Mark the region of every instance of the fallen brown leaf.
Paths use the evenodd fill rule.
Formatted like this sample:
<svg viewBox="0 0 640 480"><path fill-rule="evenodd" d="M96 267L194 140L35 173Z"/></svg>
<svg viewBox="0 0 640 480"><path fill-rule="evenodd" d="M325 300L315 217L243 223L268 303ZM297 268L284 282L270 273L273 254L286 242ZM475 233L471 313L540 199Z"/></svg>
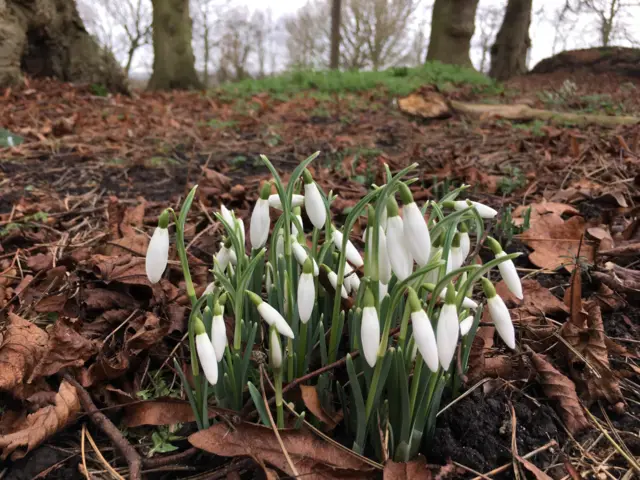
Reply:
<svg viewBox="0 0 640 480"><path fill-rule="evenodd" d="M152 425L156 426L192 422L196 420L189 402L173 398L159 398L159 399L141 402L134 402L124 406L125 415L123 421L126 426L130 428L137 427L143 425ZM235 413L209 407L209 416L214 417L219 413L232 415Z"/></svg>
<svg viewBox="0 0 640 480"><path fill-rule="evenodd" d="M496 286L496 291L510 308L515 307L521 312L526 313L533 316L563 313L569 313L569 308L548 289L544 287L535 279L526 279L522 281L523 294L524 300L517 299L509 290L504 281L500 281Z"/></svg>
<svg viewBox="0 0 640 480"><path fill-rule="evenodd" d="M565 221L558 214L553 213L544 215L535 220L532 220L530 229L521 234L520 238L526 245L534 250L529 256L530 261L538 267L553 270L564 266L568 271L572 270L581 240L585 230L585 220L581 217L575 216ZM593 247L587 243L583 241L580 254L589 261L593 262Z"/></svg>
<svg viewBox="0 0 640 480"><path fill-rule="evenodd" d="M541 386L549 399L554 401L559 414L565 423L568 430L574 434L587 427L588 427L588 422L582 410L576 391L574 383L564 375L557 370L541 355L529 350L532 362L537 372Z"/></svg>
<svg viewBox="0 0 640 480"><path fill-rule="evenodd" d="M578 215L579 211L574 207L567 204L555 202L550 202L542 201L544 202L529 204L525 206L522 205L517 207L512 214L513 218L520 218L524 217L526 211L531 207L530 219L535 219L546 214L552 213L560 216L565 214Z"/></svg>
<svg viewBox="0 0 640 480"><path fill-rule="evenodd" d="M279 431L283 444L301 477L307 480L324 480L338 478L352 478L371 479L373 468L356 457L321 439L305 428ZM240 423L231 427L225 423L219 423L207 429L193 434L187 439L193 446L214 454L229 457L246 455L254 458L257 462L270 464L289 475L294 475L277 441L271 428L248 423Z"/></svg>
<svg viewBox="0 0 640 480"><path fill-rule="evenodd" d="M0 390L11 391L29 378L34 368L44 354L47 342L47 333L34 324L10 312L8 318L9 322L4 333L4 338L0 348Z"/></svg>
<svg viewBox="0 0 640 480"><path fill-rule="evenodd" d="M125 349L135 354L148 349L160 341L168 332L169 327L168 322L162 322L157 316L150 312L147 312L144 317L138 317L130 326L135 329L135 333L129 337L125 337Z"/></svg>
<svg viewBox="0 0 640 480"><path fill-rule="evenodd" d="M516 459L528 470L532 473L536 480L554 480L549 475L544 472L538 467L528 460L516 454Z"/></svg>
<svg viewBox="0 0 640 480"><path fill-rule="evenodd" d="M29 378L29 382L40 376L48 376L57 373L62 369L68 367L81 367L91 357L97 353L99 346L97 342L89 340L76 331L79 327L78 323L64 317L59 317L51 329L48 330L48 338L46 348L39 361L33 370Z"/></svg>
<svg viewBox="0 0 640 480"><path fill-rule="evenodd" d="M97 254L92 256L89 262L89 266L98 276L102 280L107 284L114 281L127 284L142 285L151 287L146 274L145 263L145 259L140 257L132 257L131 255L111 256Z"/></svg>
<svg viewBox="0 0 640 480"><path fill-rule="evenodd" d="M10 457L14 461L23 457L44 441L65 427L81 409L76 389L67 382L63 381L56 396L54 405L46 406L27 416L25 420L17 426L17 431L0 437L1 460L5 460Z"/></svg>
<svg viewBox="0 0 640 480"><path fill-rule="evenodd" d="M317 391L315 386L310 386L300 385L302 400L309 411L317 418L326 425L328 430L333 430L339 423L342 419L343 415L341 411L333 414L333 415L326 411L321 404Z"/></svg>
<svg viewBox="0 0 640 480"><path fill-rule="evenodd" d="M415 459L406 463L402 463L394 462L390 460L386 462L383 472L383 480L431 480L433 477L427 466L425 456L420 455Z"/></svg>

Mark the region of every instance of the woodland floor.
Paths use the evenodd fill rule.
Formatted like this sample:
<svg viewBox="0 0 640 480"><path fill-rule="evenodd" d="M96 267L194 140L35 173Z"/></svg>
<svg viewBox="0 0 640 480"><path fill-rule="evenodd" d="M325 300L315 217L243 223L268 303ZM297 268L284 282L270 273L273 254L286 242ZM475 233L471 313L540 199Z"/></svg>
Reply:
<svg viewBox="0 0 640 480"><path fill-rule="evenodd" d="M420 202L463 182L474 186L471 196L502 210L491 231L513 250L526 252L516 263L525 279L525 303L510 301L521 347L513 353L493 342L493 327L481 327L470 361L469 393L440 414L434 443L425 456L435 478L516 478L515 467L533 478L632 478L640 456L640 307L640 227L637 204L640 192L640 125L610 128L511 122L498 119L470 120L458 117L428 122L405 115L383 89L359 93L319 95L310 90L284 99L265 94L244 98L181 92L102 97L91 86L77 86L45 80L31 80L23 88L6 91L0 102L2 127L25 138L21 145L0 149L0 449L0 479L81 478L83 460L94 478L113 478L84 436L85 425L103 456L126 478L126 466L112 444L85 414L76 417L78 398L62 398L63 370L73 375L144 457L151 450L153 432L168 436L166 427L153 427L154 409L135 408L140 400L180 393L175 385L155 382L153 372L173 366L167 362L185 332L186 298L181 290L179 262L172 262L167 281L151 289L141 260L160 211L169 204L176 207L192 185L200 184L186 233L196 284L202 289L209 281L207 269L222 230L211 214L222 202L246 219L266 171L257 157L265 153L283 173L314 152L320 150L314 176L324 188L340 194L333 213L339 215L361 198L370 183L381 181L384 162L394 171L417 161L421 182L413 191ZM539 108L593 113L640 115L640 83L610 74L561 74L524 76L507 84L501 94L489 96L465 85L447 90L447 98L496 103L526 103ZM186 422L169 443L186 455L157 462L169 453L157 453L143 464L148 478L260 478L261 468L253 461L198 455L185 439L194 428L183 408L168 409L171 423ZM529 229L519 234L526 206L532 205ZM384 478L429 478L403 476L385 469ZM359 239L359 224L351 235ZM355 470L353 478L368 477Z"/></svg>

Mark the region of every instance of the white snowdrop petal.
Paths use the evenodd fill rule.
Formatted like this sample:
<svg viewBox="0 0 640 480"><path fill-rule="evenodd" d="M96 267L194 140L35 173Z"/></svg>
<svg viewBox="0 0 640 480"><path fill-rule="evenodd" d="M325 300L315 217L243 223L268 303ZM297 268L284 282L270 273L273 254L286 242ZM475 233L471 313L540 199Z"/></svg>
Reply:
<svg viewBox="0 0 640 480"><path fill-rule="evenodd" d="M519 299L523 299L523 294L521 281L514 264L512 260L508 260L501 263L498 266L500 273L508 289ZM495 255L495 258L501 258L507 254L504 252L500 252Z"/></svg>
<svg viewBox="0 0 640 480"><path fill-rule="evenodd" d="M411 314L414 340L416 345L429 369L433 372L437 371L439 366L438 351L435 335L429 318L424 310L420 310Z"/></svg>
<svg viewBox="0 0 640 480"><path fill-rule="evenodd" d="M460 333L462 337L466 336L469 332L472 326L473 326L474 318L473 316L469 316L460 322Z"/></svg>
<svg viewBox="0 0 640 480"><path fill-rule="evenodd" d="M308 254L305 248L297 241L292 241L292 249L295 259L302 268L308 257ZM319 272L319 268L316 261L312 257L313 267L313 275L318 277Z"/></svg>
<svg viewBox="0 0 640 480"><path fill-rule="evenodd" d="M282 365L283 356L282 347L280 343L278 338L278 334L277 330L271 330L270 348L270 352L269 352L271 364L273 368L280 368Z"/></svg>
<svg viewBox="0 0 640 480"><path fill-rule="evenodd" d="M403 206L403 229L406 240L406 244L413 258L420 267L424 266L429 262L431 247L431 241L429 231L423 215L415 202Z"/></svg>
<svg viewBox="0 0 640 480"><path fill-rule="evenodd" d="M346 252L345 254L346 258L353 266L357 268L361 267L364 263L362 257L357 249L350 240L347 240L346 248ZM341 251L342 247L343 237L343 233L337 230L334 230L332 236L333 241L336 248Z"/></svg>
<svg viewBox="0 0 640 480"><path fill-rule="evenodd" d="M277 193L269 196L268 201L270 206L278 210L282 210L282 205L280 197ZM293 208L298 206L302 206L304 202L304 195L294 194L293 193L291 201L291 207Z"/></svg>
<svg viewBox="0 0 640 480"><path fill-rule="evenodd" d="M257 308L259 313L265 322L270 325L275 325L276 329L283 335L289 338L294 338L294 333L282 315L273 307L266 302L262 302Z"/></svg>
<svg viewBox="0 0 640 480"><path fill-rule="evenodd" d="M413 267L413 259L405 240L403 222L401 216L393 216L387 220L387 233L386 244L388 256L393 273L395 274L399 281L402 281L411 275Z"/></svg>
<svg viewBox="0 0 640 480"><path fill-rule="evenodd" d="M214 347L205 332L196 336L195 340L197 352L200 364L204 372L205 376L211 385L215 385L217 383L218 375L218 364Z"/></svg>
<svg viewBox="0 0 640 480"><path fill-rule="evenodd" d="M316 183L304 184L305 193L304 202L306 213L314 227L318 229L322 229L326 222L326 209L323 200Z"/></svg>
<svg viewBox="0 0 640 480"><path fill-rule="evenodd" d="M482 218L487 219L491 219L495 217L498 212L494 209L488 206L481 203L475 201L471 201L472 206L473 206L480 216ZM459 200L454 202L454 209L458 211L463 210L469 207L466 200Z"/></svg>
<svg viewBox="0 0 640 480"><path fill-rule="evenodd" d="M145 260L146 273L148 278L151 283L155 283L159 282L166 268L168 262L169 242L169 238L168 229L157 227L154 231L149 243Z"/></svg>
<svg viewBox="0 0 640 480"><path fill-rule="evenodd" d="M215 315L212 320L211 331L211 341L213 345L216 356L217 361L220 362L224 356L225 348L228 342L227 338L226 329L223 316L221 315Z"/></svg>
<svg viewBox="0 0 640 480"><path fill-rule="evenodd" d="M363 310L361 324L361 344L362 352L368 365L373 368L375 366L377 359L377 354L380 343L380 325L376 309L373 307L365 307Z"/></svg>
<svg viewBox="0 0 640 480"><path fill-rule="evenodd" d="M493 297L488 299L487 303L492 320L498 333L507 346L511 349L515 349L515 333L510 314L503 300L497 294Z"/></svg>
<svg viewBox="0 0 640 480"><path fill-rule="evenodd" d="M269 206L268 201L260 198L257 201L251 216L250 225L250 235L251 245L253 249L257 250L261 248L266 244L268 237L270 225Z"/></svg>
<svg viewBox="0 0 640 480"><path fill-rule="evenodd" d="M337 276L336 272L331 271L329 272L328 273L328 278L334 290L337 289ZM343 280L343 284L341 290L341 297L345 299L349 298L348 297L348 293L347 293Z"/></svg>
<svg viewBox="0 0 640 480"><path fill-rule="evenodd" d="M300 275L297 294L298 308L299 317L301 322L306 324L309 320L312 314L315 302L315 287L312 274L304 273Z"/></svg>
<svg viewBox="0 0 640 480"><path fill-rule="evenodd" d="M464 263L464 261L468 256L471 250L471 246L470 237L468 233L469 232L461 232L460 235L460 246L462 255L462 259Z"/></svg>
<svg viewBox="0 0 640 480"><path fill-rule="evenodd" d="M233 227L234 223L234 219L232 214L230 210L226 208L226 207L223 203L220 208L221 214L224 220L232 227Z"/></svg>
<svg viewBox="0 0 640 480"><path fill-rule="evenodd" d="M445 371L449 369L454 356L459 334L459 323L455 305L445 304L440 313L436 330L436 334L438 353L440 363Z"/></svg>

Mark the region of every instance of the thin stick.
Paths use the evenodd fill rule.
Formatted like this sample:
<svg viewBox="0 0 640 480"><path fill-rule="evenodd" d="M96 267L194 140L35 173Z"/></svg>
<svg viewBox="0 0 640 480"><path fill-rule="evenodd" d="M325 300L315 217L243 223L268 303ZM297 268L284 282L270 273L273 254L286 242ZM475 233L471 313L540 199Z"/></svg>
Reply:
<svg viewBox="0 0 640 480"><path fill-rule="evenodd" d="M129 469L129 480L141 480L141 468L142 462L140 456L134 448L111 421L108 417L98 410L88 392L69 374L65 373L63 378L76 388L79 400L84 410L89 416L92 422L105 433L122 454L127 462Z"/></svg>
<svg viewBox="0 0 640 480"><path fill-rule="evenodd" d="M91 480L91 478L88 472L87 463L86 464L85 444L86 428L86 424L83 423L82 427L81 436L81 457L82 461L83 473L87 480Z"/></svg>
<svg viewBox="0 0 640 480"><path fill-rule="evenodd" d="M497 474L503 472L509 468L512 467L512 463L510 462L488 472L483 475L478 476L473 478L472 480L480 480ZM551 441L544 445L538 448L523 456L524 459L528 459L552 447L557 446L557 442L555 440L551 440Z"/></svg>
<svg viewBox="0 0 640 480"><path fill-rule="evenodd" d="M264 371L264 367L262 364L260 367L260 380L262 397L265 404L267 413L274 433L277 439L281 449L292 471L294 477L300 477L299 473L295 467L285 447L273 418L271 411L267 403L267 399L264 386L264 375L266 375Z"/></svg>
<svg viewBox="0 0 640 480"><path fill-rule="evenodd" d="M161 457L144 459L143 462L144 467L148 469L151 468L157 468L178 463L189 458L193 456L200 451L197 447L192 447L184 451L174 454Z"/></svg>
<svg viewBox="0 0 640 480"><path fill-rule="evenodd" d="M118 480L125 480L121 475L116 472L113 468L106 460L100 451L96 444L94 440L88 431L84 431L90 444L92 448L98 457L101 462L110 473Z"/></svg>

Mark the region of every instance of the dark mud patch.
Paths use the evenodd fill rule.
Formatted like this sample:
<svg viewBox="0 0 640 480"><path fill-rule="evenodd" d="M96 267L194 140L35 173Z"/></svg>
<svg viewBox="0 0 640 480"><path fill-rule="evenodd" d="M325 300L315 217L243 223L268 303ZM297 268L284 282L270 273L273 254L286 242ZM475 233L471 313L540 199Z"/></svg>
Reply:
<svg viewBox="0 0 640 480"><path fill-rule="evenodd" d="M560 442L564 439L564 434L555 423L555 415L550 407L543 405L539 406L524 396L515 396L509 397L503 392L494 392L486 396L478 389L446 411L439 417L433 442L425 454L431 463L443 463L450 459L480 472L486 472L512 461L511 443L512 433L509 399L516 411L517 425L516 439L519 453L523 455L553 440ZM551 461L551 453L546 451L531 459L537 466L544 467Z"/></svg>

